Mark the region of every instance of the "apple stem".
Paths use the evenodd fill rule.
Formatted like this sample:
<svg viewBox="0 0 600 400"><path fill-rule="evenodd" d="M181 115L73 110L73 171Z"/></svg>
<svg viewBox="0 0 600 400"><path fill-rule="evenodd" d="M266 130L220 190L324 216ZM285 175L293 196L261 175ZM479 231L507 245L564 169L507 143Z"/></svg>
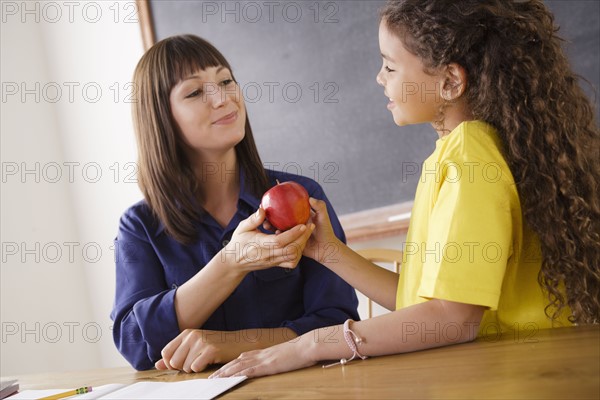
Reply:
<svg viewBox="0 0 600 400"><path fill-rule="evenodd" d="M281 184L280 183L278 179L276 179L276 180L277 185Z"/></svg>

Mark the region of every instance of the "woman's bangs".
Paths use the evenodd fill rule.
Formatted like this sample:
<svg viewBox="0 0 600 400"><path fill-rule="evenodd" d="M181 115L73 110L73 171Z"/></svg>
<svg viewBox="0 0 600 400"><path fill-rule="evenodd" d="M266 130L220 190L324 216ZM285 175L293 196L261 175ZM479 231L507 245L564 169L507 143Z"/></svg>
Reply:
<svg viewBox="0 0 600 400"><path fill-rule="evenodd" d="M186 40L182 42L173 43L169 50L168 65L167 70L169 75L171 88L184 79L196 73L200 70L204 70L211 67L225 66L229 68L228 64L221 54L215 52L205 46L195 42Z"/></svg>

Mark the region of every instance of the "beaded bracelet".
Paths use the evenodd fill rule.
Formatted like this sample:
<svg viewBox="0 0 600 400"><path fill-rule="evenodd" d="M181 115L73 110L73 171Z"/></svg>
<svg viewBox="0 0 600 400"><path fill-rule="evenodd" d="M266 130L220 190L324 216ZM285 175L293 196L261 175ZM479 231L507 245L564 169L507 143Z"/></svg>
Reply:
<svg viewBox="0 0 600 400"><path fill-rule="evenodd" d="M344 365L358 357L363 360L368 358L368 356L361 355L356 346L365 343L365 340L357 335L357 334L350 329L350 325L351 319L345 321L343 327L343 331L344 337L350 349L353 353L352 357L348 359L344 358L340 359L340 361L332 364L324 365L323 364L323 368L326 368L337 365Z"/></svg>

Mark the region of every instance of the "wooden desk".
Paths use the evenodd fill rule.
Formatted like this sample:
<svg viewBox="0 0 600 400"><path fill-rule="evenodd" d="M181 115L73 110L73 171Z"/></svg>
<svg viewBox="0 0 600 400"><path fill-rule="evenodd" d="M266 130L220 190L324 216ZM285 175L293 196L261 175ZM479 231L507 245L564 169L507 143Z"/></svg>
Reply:
<svg viewBox="0 0 600 400"><path fill-rule="evenodd" d="M479 340L471 343L407 354L375 358L362 361L355 361L343 367L339 366L324 369L319 366L279 375L248 380L223 395L222 399L342 399L459 398L600 399L600 326L542 330L529 337L506 335L498 340ZM191 374L157 371L136 372L129 368L115 368L69 373L53 373L19 376L21 389L67 388L114 383L132 383L143 380L164 381L176 381L208 376L210 372Z"/></svg>

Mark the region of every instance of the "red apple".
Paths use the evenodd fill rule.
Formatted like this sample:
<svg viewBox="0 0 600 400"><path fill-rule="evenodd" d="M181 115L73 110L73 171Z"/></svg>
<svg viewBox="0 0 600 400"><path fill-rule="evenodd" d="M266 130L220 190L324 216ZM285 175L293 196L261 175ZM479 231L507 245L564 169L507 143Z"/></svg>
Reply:
<svg viewBox="0 0 600 400"><path fill-rule="evenodd" d="M296 182L289 181L287 182L279 183L264 194L261 203L262 208L266 211L266 218L272 226L281 231L285 231L299 224L304 224L308 221L310 214L310 206L308 193L304 187Z"/></svg>

